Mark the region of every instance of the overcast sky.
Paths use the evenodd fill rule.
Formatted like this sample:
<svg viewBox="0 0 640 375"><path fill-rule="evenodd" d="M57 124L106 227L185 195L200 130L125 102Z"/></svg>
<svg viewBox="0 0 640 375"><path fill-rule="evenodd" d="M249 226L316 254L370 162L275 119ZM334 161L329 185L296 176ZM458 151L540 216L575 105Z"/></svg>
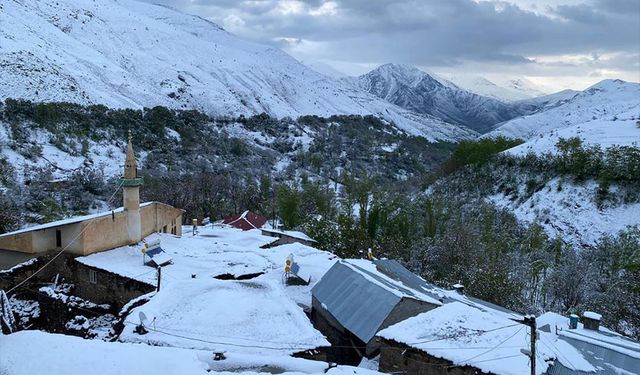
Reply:
<svg viewBox="0 0 640 375"><path fill-rule="evenodd" d="M361 74L381 64L389 62L410 64L441 74L477 74L496 80L504 76L521 76L553 90L568 88L582 89L605 78L618 78L640 82L640 0L522 0L498 1L446 0L145 0L172 6L178 9L210 19L234 34L277 46L306 63L325 64L349 75Z"/></svg>

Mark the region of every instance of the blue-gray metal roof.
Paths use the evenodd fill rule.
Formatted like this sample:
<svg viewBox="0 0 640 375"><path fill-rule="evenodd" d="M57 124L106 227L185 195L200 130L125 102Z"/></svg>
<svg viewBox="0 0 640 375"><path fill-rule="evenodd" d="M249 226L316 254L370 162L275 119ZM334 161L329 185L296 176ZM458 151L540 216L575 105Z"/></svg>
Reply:
<svg viewBox="0 0 640 375"><path fill-rule="evenodd" d="M436 287L414 273L410 271L395 260L389 259L377 259L373 261L379 271L395 280L399 281L408 287L421 292L433 298L445 303L454 301L443 295L439 295L440 289Z"/></svg>
<svg viewBox="0 0 640 375"><path fill-rule="evenodd" d="M366 343L374 337L380 326L399 301L401 297L366 279L367 278L340 261L335 263L332 267L312 289L312 294L322 305L340 324Z"/></svg>
<svg viewBox="0 0 640 375"><path fill-rule="evenodd" d="M559 337L573 346L583 355L585 359L595 367L599 369L597 375L618 375L623 373L640 374L640 351L638 351L638 342L627 339L618 335L601 330L597 334L603 337L609 337L619 341L618 344L599 340L591 335L587 336L581 335L579 329L563 331ZM571 374L580 374L578 371Z"/></svg>
<svg viewBox="0 0 640 375"><path fill-rule="evenodd" d="M367 267L359 267L356 262L337 261L333 266L312 289L312 294L337 321L365 343L373 338L382 324L400 300L405 297L437 303L437 300L429 300L429 297L400 283L388 279Z"/></svg>

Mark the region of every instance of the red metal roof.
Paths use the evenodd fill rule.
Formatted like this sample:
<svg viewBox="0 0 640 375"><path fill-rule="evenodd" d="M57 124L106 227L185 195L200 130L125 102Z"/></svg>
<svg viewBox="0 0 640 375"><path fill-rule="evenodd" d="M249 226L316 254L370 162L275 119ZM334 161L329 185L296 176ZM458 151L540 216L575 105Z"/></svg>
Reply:
<svg viewBox="0 0 640 375"><path fill-rule="evenodd" d="M261 216L249 211L246 211L241 214L234 215L226 218L223 222L225 224L230 225L236 228L244 230L259 229L269 220L265 217Z"/></svg>

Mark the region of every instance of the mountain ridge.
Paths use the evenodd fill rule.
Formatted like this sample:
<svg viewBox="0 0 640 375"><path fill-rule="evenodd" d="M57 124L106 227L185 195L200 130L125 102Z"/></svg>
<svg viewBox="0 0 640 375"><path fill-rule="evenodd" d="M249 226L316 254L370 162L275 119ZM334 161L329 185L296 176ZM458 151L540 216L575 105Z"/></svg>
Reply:
<svg viewBox="0 0 640 375"><path fill-rule="evenodd" d="M504 136L514 138L531 139L564 129L598 120L603 121L615 122L621 116L630 121L640 118L640 83L637 83L608 79L599 82L581 92L562 92L553 95L559 95L555 100L542 110L532 114L513 119L502 124L483 136L487 137Z"/></svg>
<svg viewBox="0 0 640 375"><path fill-rule="evenodd" d="M264 113L279 117L309 115L328 116L336 114L374 115L394 123L400 128L414 135L424 135L427 139L453 141L477 136L474 132L430 116L411 112L313 71L279 49L238 38L209 20L175 11L171 8L133 1L123 2L108 0L97 3L87 0L41 0L30 2L12 0L5 4L0 19L4 26L0 32L3 49L0 53L0 69L5 85L0 90L0 98L19 98L36 101L65 101L83 104L104 104L111 108L164 106L179 109L198 109L213 115L226 116L250 115Z"/></svg>
<svg viewBox="0 0 640 375"><path fill-rule="evenodd" d="M343 79L355 87L359 88L406 109L439 118L444 121L461 125L482 133L488 131L496 124L509 120L522 114L517 108L494 99L478 95L462 89L451 82L408 65L390 63L382 65L366 74L353 78Z"/></svg>

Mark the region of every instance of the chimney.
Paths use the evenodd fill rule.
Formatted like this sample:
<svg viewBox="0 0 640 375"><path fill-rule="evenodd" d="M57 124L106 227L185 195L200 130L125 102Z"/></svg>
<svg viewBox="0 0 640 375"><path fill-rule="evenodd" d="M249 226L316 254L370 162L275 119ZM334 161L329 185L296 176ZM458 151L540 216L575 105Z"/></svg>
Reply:
<svg viewBox="0 0 640 375"><path fill-rule="evenodd" d="M460 283L455 284L452 286L455 291L459 294L464 295L464 285L459 282Z"/></svg>
<svg viewBox="0 0 640 375"><path fill-rule="evenodd" d="M574 314L571 314L569 317L569 329L577 329L577 326L579 318L578 315Z"/></svg>
<svg viewBox="0 0 640 375"><path fill-rule="evenodd" d="M583 314L582 319L583 317L582 322L584 326L585 330L586 329L597 331L599 330L600 323L601 319L601 315L597 313L589 311L585 311Z"/></svg>

